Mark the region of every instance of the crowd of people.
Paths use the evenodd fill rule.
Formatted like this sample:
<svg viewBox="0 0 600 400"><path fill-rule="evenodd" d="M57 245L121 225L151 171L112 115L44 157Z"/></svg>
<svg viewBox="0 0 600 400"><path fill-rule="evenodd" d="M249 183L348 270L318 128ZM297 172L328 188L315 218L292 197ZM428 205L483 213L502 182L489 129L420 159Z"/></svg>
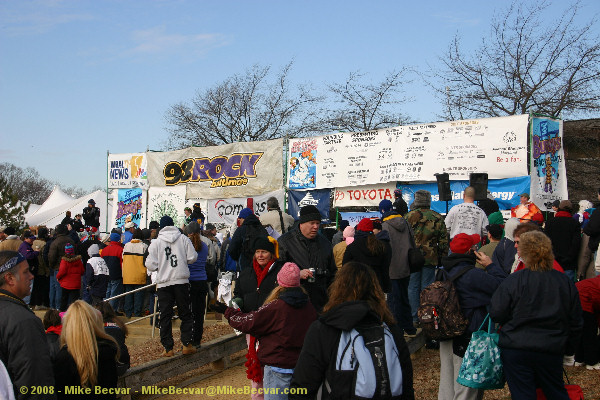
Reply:
<svg viewBox="0 0 600 400"><path fill-rule="evenodd" d="M323 234L321 212L313 204L302 207L296 220L280 209L277 198L267 200L267 211L257 216L251 208L242 209L226 238L206 221L199 204L184 210L186 216L181 227L167 214L142 230L131 221L99 238L99 212L92 201L74 220L69 215L51 232L45 227L24 231L19 238L14 227L3 228L0 234L0 315L0 376L4 393L18 399L33 397L18 390L22 386L113 388L128 367L127 330L120 318L154 314L154 296L158 302L157 318L163 357L194 354L201 346L207 307L224 316L231 326L245 334L248 347L246 366L255 399L315 398L319 392L325 398L376 397L374 393L399 399L414 399L413 372L406 339L416 336L420 328L418 313L421 292L436 280L452 279L467 328L460 334L444 340L427 339L427 347L440 349L439 399L481 399L484 391L460 385L456 379L471 336L488 316L501 326L499 344L509 389L514 399L531 399L539 386L548 399L568 399L562 379L562 364L600 370L600 339L597 332L600 313L600 279L595 257L600 239L600 213L584 200L576 211L569 199L555 202L555 213L544 216L524 192L506 222L493 197L477 202L474 188L466 187L462 203L451 208L445 217L431 209L431 192L418 190L409 206L399 190L379 204L380 219L364 218L354 226L342 220L332 238ZM181 348L175 348L171 319L180 318ZM219 292L219 278L234 276L227 294ZM31 310L47 310L42 323ZM58 391L41 397L64 397Z"/></svg>

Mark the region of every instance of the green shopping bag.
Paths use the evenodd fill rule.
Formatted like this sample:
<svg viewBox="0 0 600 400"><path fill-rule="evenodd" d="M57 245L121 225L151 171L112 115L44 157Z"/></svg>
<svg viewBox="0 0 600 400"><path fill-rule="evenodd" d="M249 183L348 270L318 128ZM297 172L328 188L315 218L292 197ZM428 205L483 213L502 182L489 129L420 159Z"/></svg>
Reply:
<svg viewBox="0 0 600 400"><path fill-rule="evenodd" d="M461 385L477 389L500 389L504 387L505 380L498 342L499 336L488 314L477 332L473 332L471 339L465 353L458 376L457 381ZM488 327L487 331L481 329L488 320Z"/></svg>

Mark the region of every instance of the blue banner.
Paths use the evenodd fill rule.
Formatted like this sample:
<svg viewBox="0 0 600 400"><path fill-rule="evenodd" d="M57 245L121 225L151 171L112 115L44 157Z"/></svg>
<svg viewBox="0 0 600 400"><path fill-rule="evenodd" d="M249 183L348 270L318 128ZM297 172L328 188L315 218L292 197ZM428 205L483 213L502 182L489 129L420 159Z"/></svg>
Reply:
<svg viewBox="0 0 600 400"><path fill-rule="evenodd" d="M488 180L488 190L491 192L499 206L499 210L508 210L519 204L519 195L524 192L529 193L531 178L528 176L509 178L497 180ZM421 190L426 190L432 193L432 200L431 209L439 213L446 213L446 202L438 201L439 197L437 183L425 183L427 184L398 185L398 188L402 189L402 196L409 206L414 202L414 192ZM463 202L464 189L469 186L469 181L450 181L450 186L452 193L453 200L448 203L448 209L455 205Z"/></svg>
<svg viewBox="0 0 600 400"><path fill-rule="evenodd" d="M320 189L322 190L302 191L298 191L292 190L288 191L288 213L297 220L299 219L300 208L308 205L312 205L316 206L321 214L322 218L321 223L329 223L330 196L331 190L329 189Z"/></svg>
<svg viewBox="0 0 600 400"><path fill-rule="evenodd" d="M348 221L350 226L354 227L364 218L368 218L372 219L374 218L381 219L381 214L378 212L340 212L341 219Z"/></svg>

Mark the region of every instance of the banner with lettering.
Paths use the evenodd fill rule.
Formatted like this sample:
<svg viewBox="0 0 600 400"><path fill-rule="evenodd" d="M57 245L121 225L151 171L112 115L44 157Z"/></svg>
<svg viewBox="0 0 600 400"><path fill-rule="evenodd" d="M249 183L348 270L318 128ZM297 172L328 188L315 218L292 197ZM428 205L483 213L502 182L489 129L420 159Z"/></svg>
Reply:
<svg viewBox="0 0 600 400"><path fill-rule="evenodd" d="M247 206L247 197L241 198L217 199L208 200L208 209L207 222L227 224L229 226L235 222L241 210ZM253 209L255 214L260 217L261 214L267 211L266 203L268 198L273 197L277 198L283 211L285 193L283 189L279 190L258 196L252 196L253 200Z"/></svg>
<svg viewBox="0 0 600 400"><path fill-rule="evenodd" d="M381 219L381 214L378 212L340 212L341 219L349 221L350 226L355 227L361 220L365 218L374 219Z"/></svg>
<svg viewBox="0 0 600 400"><path fill-rule="evenodd" d="M130 220L136 224L137 226L142 228L146 226L146 191L139 188L135 188L133 189L121 189L113 191L113 196L112 221L113 223L112 228L117 227L122 229L126 222Z"/></svg>
<svg viewBox="0 0 600 400"><path fill-rule="evenodd" d="M488 189L499 206L500 210L507 210L519 204L519 193L528 192L531 180L529 176L519 177L488 181ZM418 190L426 190L432 193L432 198L431 209L440 213L446 213L446 202L439 201L439 195L437 183L426 183L422 184L399 185L398 187L402 190L402 196L409 206L414 202L414 193ZM450 184L453 200L448 203L448 208L463 202L464 189L469 185L469 181L451 181Z"/></svg>
<svg viewBox="0 0 600 400"><path fill-rule="evenodd" d="M198 198L211 199L245 197L257 195L283 188L283 138L269 141L235 143L210 147L194 147L168 152L148 152L149 183L153 187L187 187L186 198Z"/></svg>
<svg viewBox="0 0 600 400"><path fill-rule="evenodd" d="M555 119L542 117L533 117L531 123L531 189L530 198L542 211L551 210L553 200L560 200L568 198L566 167L563 144L563 121Z"/></svg>
<svg viewBox="0 0 600 400"><path fill-rule="evenodd" d="M147 162L146 153L130 153L126 154L109 154L108 159L109 178L108 183L108 188L133 188L137 187L147 189L148 185Z"/></svg>
<svg viewBox="0 0 600 400"><path fill-rule="evenodd" d="M395 182L381 185L367 185L359 187L334 188L334 207L344 207L357 206L370 207L372 206L377 207L380 201L387 199L393 202L394 198L393 193L396 188Z"/></svg>
<svg viewBox="0 0 600 400"><path fill-rule="evenodd" d="M298 220L300 216L300 209L307 205L315 205L321 214L322 218L321 223L329 223L330 198L331 192L329 189L320 189L322 190L300 191L292 190L288 191L288 212L294 219Z"/></svg>
<svg viewBox="0 0 600 400"><path fill-rule="evenodd" d="M151 187L148 191L148 223L151 221L160 221L161 216L168 215L173 219L175 226L180 227L184 226L185 216L184 207L193 208L193 203L199 203L203 213L206 215L207 205L207 201L198 199L185 199L186 189L184 185L172 187Z"/></svg>
<svg viewBox="0 0 600 400"><path fill-rule="evenodd" d="M470 172L488 173L489 179L500 179L527 175L527 149L528 115L445 122L405 126L355 133L339 133L317 137L293 139L289 140L289 147L287 164L288 176L287 186L291 189L311 189L360 186L399 181L431 181L436 173L448 172L451 180L468 179Z"/></svg>

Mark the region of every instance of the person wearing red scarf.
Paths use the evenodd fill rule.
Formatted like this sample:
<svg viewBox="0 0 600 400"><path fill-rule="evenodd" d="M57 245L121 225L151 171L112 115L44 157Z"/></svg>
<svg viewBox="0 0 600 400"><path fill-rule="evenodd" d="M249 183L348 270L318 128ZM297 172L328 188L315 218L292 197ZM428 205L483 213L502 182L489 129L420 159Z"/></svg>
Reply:
<svg viewBox="0 0 600 400"><path fill-rule="evenodd" d="M232 303L233 307L239 307L242 312L247 313L258 310L263 304L273 289L278 286L277 279L277 275L283 264L275 258L275 246L269 239L262 237L258 237L253 244L254 252L254 256L252 260L252 268L244 268L236 280ZM247 362L245 364L247 368L247 375L251 382L254 389L262 388L263 369L257 356L256 347L256 338L250 335L246 335L248 346ZM252 399L263 399L263 394L252 394Z"/></svg>

